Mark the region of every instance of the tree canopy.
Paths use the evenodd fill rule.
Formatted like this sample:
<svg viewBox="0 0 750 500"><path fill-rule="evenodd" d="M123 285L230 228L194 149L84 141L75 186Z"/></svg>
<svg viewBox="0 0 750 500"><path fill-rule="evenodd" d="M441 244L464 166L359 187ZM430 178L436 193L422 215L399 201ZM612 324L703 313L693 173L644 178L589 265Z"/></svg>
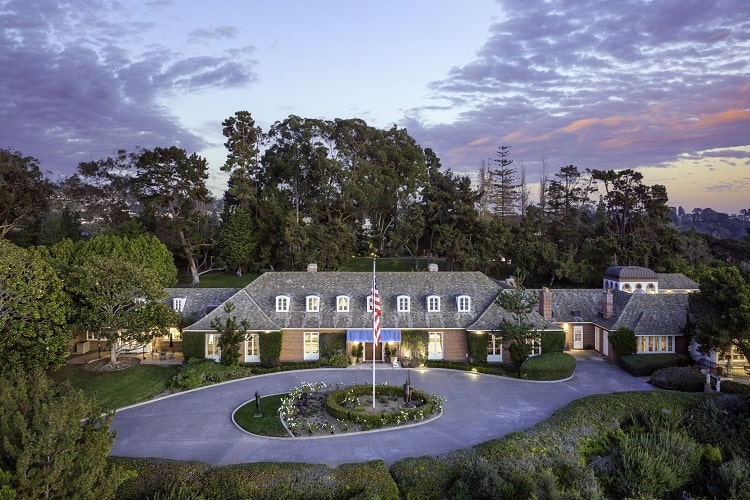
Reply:
<svg viewBox="0 0 750 500"><path fill-rule="evenodd" d="M23 155L22 153L0 148L0 239L4 239L11 230L18 227L46 209L50 197L53 191L53 184L44 178L39 165L39 161L32 157Z"/></svg>
<svg viewBox="0 0 750 500"><path fill-rule="evenodd" d="M0 488L0 498L71 498L94 499L113 498L119 485L134 474L108 462L107 457L114 442L109 426L114 416L112 412L106 413L85 398L81 392L73 389L68 383L54 384L41 369L28 370L14 369L0 378L0 473L5 470L8 475L5 489Z"/></svg>
<svg viewBox="0 0 750 500"><path fill-rule="evenodd" d="M705 269L699 278L700 282L700 292L689 296L689 312L694 338L700 345L699 350L705 354L709 353L712 349L727 354L732 350L741 352L746 358L750 360L750 284L746 281L737 267L723 264L718 266Z"/></svg>
<svg viewBox="0 0 750 500"><path fill-rule="evenodd" d="M35 248L23 249L8 241L0 241L0 373L11 367L53 369L63 365L69 353L68 345L72 335L68 322L71 312L71 303L61 280L51 264L44 251Z"/></svg>

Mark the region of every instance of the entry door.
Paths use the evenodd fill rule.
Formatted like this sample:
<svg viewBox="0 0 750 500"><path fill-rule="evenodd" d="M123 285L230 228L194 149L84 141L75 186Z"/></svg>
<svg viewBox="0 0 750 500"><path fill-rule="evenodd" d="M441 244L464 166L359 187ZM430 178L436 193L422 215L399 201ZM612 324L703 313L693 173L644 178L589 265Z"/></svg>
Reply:
<svg viewBox="0 0 750 500"><path fill-rule="evenodd" d="M573 338L573 349L583 349L583 326L574 326Z"/></svg>

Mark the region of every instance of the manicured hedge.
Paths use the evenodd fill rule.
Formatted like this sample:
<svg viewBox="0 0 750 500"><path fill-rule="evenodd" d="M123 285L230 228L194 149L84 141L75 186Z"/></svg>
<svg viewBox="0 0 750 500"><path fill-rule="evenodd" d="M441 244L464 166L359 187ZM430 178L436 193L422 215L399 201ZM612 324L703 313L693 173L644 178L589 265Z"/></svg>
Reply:
<svg viewBox="0 0 750 500"><path fill-rule="evenodd" d="M260 337L260 344L261 364L265 367L274 367L280 365L280 357L282 345L282 333L279 331L263 332Z"/></svg>
<svg viewBox="0 0 750 500"><path fill-rule="evenodd" d="M184 359L188 360L192 358L197 359L205 359L205 334L202 332L183 332L182 338L183 342L182 348L183 350Z"/></svg>
<svg viewBox="0 0 750 500"><path fill-rule="evenodd" d="M126 500L148 498L272 498L299 499L364 498L399 499L398 488L382 460L333 467L317 464L279 463L274 462L216 466L195 462L182 462L159 459L139 459L111 457L111 461L138 473L137 477L126 481L117 491L117 498Z"/></svg>
<svg viewBox="0 0 750 500"><path fill-rule="evenodd" d="M479 333L467 333L469 352L472 363L485 363L487 360L487 352L488 338L489 334L485 332Z"/></svg>
<svg viewBox="0 0 750 500"><path fill-rule="evenodd" d="M615 353L621 356L626 356L637 352L637 340L634 331L628 328L621 328L616 331L609 333L608 338L611 346Z"/></svg>
<svg viewBox="0 0 750 500"><path fill-rule="evenodd" d="M335 391L328 395L326 401L326 409L329 414L336 418L349 421L363 425L367 429L402 423L412 420L420 420L432 414L435 402L432 397L419 390L411 389L411 401L422 403L415 408L406 408L398 412L391 413L373 414L366 413L361 410L348 408L343 405L344 400L351 396L364 396L372 394L372 385L363 384L349 387ZM375 390L376 396L388 396L403 397L403 388L396 386L378 385Z"/></svg>
<svg viewBox="0 0 750 500"><path fill-rule="evenodd" d="M565 343L565 332L561 331L543 331L541 334L541 347L542 353L560 353L564 351Z"/></svg>
<svg viewBox="0 0 750 500"><path fill-rule="evenodd" d="M736 382L729 380L722 380L720 387L720 391L723 393L737 394L750 395L750 384L745 384Z"/></svg>
<svg viewBox="0 0 750 500"><path fill-rule="evenodd" d="M520 376L522 379L546 381L564 379L572 376L576 365L576 361L574 357L566 353L558 352L552 352L529 358L520 366Z"/></svg>
<svg viewBox="0 0 750 500"><path fill-rule="evenodd" d="M638 377L650 375L659 369L675 366L686 366L688 362L686 355L665 353L657 353L655 354L634 354L621 357L619 361L619 366L633 375Z"/></svg>
<svg viewBox="0 0 750 500"><path fill-rule="evenodd" d="M705 377L698 369L691 367L669 367L656 370L651 376L650 383L655 386L663 389L690 392L700 392L704 391Z"/></svg>

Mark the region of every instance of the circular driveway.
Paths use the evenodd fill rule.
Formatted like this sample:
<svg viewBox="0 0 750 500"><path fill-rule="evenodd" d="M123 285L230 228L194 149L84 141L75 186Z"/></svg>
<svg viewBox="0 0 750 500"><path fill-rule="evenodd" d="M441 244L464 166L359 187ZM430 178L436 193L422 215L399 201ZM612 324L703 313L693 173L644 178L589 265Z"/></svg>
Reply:
<svg viewBox="0 0 750 500"><path fill-rule="evenodd" d="M372 371L367 369L315 369L256 376L178 394L118 410L111 428L118 432L110 455L137 457L156 457L180 460L196 460L213 464L227 464L253 462L298 462L334 465L383 459L388 465L403 458L440 454L467 447L531 427L574 400L591 395L625 391L651 390L652 386L612 365L593 353L579 355L574 376L566 381L549 383L531 382L495 376L440 369L408 369L412 387L447 398L440 418L421 425L317 438L270 438L251 436L236 427L230 415L239 406L253 399L256 391L263 395L285 393L305 382L323 381L328 384L372 383ZM407 376L407 369L376 369L376 384L403 385Z"/></svg>

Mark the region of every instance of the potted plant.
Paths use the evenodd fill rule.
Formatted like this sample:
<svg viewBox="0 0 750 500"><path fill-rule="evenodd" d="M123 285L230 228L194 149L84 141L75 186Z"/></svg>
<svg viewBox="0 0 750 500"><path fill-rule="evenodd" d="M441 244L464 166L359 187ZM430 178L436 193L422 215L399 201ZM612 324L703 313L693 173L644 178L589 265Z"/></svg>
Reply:
<svg viewBox="0 0 750 500"><path fill-rule="evenodd" d="M362 362L364 347L362 343L360 343L355 347L356 353L355 353L357 360L358 363Z"/></svg>

